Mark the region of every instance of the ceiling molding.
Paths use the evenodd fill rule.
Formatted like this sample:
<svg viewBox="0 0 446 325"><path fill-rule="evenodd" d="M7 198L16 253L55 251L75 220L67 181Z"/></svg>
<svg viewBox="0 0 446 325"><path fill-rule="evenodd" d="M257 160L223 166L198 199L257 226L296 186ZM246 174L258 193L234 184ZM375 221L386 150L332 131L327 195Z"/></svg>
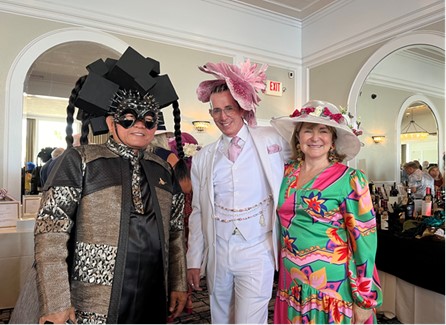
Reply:
<svg viewBox="0 0 446 325"><path fill-rule="evenodd" d="M435 85L423 83L421 80L411 80L396 78L392 76L381 74L375 74L367 78L366 84L405 91L412 93L422 93L429 96L433 96L444 100L445 91L443 87L436 87Z"/></svg>
<svg viewBox="0 0 446 325"><path fill-rule="evenodd" d="M9 0L1 0L0 5L0 11L53 21L96 29L106 32L140 38L160 43L229 56L241 55L255 59L270 62L282 67L299 67L302 63L299 53L289 55L270 48L266 49L235 42L231 40L219 38L211 34L205 35L178 28L172 28L173 24L158 25L149 21L139 21L125 17L84 10L73 7L68 9L64 6L40 2L36 5L23 2L19 4ZM260 17L268 21L274 20L279 24L288 26L296 30L297 36L302 24L296 20L286 18L256 9L245 6L229 0L205 0L213 5L233 9L248 15Z"/></svg>
<svg viewBox="0 0 446 325"><path fill-rule="evenodd" d="M402 34L415 30L420 29L425 26L442 21L445 19L444 13L445 7L444 2L431 5L416 11L388 22L383 23L367 30L359 30L355 36L343 40L329 46L324 49L303 57L303 65L310 69L358 51L373 45L381 43ZM346 0L338 6L329 8L329 10L338 10L352 0ZM319 19L328 13L322 12L320 15L311 19ZM305 23L302 30L305 35Z"/></svg>
<svg viewBox="0 0 446 325"><path fill-rule="evenodd" d="M303 27L300 19L290 17L289 15L285 15L280 13L271 11L266 9L261 9L257 6L241 1L237 0L204 0L213 3L219 6L225 6L229 8L235 8L239 11L248 14L253 15L253 14L268 20L273 20L280 23L299 28Z"/></svg>

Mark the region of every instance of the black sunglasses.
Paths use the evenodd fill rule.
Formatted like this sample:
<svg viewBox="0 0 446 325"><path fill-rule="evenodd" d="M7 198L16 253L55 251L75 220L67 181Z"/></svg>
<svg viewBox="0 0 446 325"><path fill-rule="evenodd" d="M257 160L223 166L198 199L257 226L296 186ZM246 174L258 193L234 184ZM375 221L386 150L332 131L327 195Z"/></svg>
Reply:
<svg viewBox="0 0 446 325"><path fill-rule="evenodd" d="M131 110L126 110L128 111L124 111L118 119L117 123L119 124L126 129L131 128L138 120L142 121L147 129L152 129L157 126L157 122L155 118L154 120L154 115L156 115L152 112L147 112L142 116L136 113L135 111ZM152 119L147 119L145 118L149 117Z"/></svg>

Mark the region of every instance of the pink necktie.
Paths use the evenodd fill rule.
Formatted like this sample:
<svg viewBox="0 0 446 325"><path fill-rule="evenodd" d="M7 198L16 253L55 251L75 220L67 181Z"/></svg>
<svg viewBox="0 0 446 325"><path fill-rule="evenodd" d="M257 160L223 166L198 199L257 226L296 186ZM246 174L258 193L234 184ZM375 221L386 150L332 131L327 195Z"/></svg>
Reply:
<svg viewBox="0 0 446 325"><path fill-rule="evenodd" d="M228 154L228 158L233 162L235 162L242 149L240 145L238 143L240 139L238 136L236 136L232 138L229 145Z"/></svg>

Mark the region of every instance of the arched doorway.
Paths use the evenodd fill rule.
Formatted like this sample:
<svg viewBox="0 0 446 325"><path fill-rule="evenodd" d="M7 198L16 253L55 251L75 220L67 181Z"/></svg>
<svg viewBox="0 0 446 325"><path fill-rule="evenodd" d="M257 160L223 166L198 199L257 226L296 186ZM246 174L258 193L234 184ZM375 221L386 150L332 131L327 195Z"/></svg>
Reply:
<svg viewBox="0 0 446 325"><path fill-rule="evenodd" d="M5 119L5 150L8 154L3 159L4 164L3 170L6 187L12 197L19 199L21 191L20 178L20 169L22 164L21 157L21 150L22 140L23 92L28 72L37 58L50 49L60 44L71 42L88 42L100 44L118 53L123 53L128 46L125 42L108 34L96 31L78 28L68 28L70 29L57 30L47 34L43 35L26 46L17 57L10 68L6 82L5 110L6 114Z"/></svg>

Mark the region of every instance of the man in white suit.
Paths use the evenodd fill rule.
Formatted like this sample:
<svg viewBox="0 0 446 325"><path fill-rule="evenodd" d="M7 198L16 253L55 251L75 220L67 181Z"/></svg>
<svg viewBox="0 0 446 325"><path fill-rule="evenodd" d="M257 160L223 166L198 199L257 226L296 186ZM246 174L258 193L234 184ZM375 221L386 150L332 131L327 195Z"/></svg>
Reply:
<svg viewBox="0 0 446 325"><path fill-rule="evenodd" d="M192 289L200 290L200 275L205 273L209 292L212 323L228 324L233 323L268 323L268 304L271 298L274 271L277 266L277 253L278 241L276 212L278 193L283 176L284 160L288 157L289 147L272 127L255 127L255 109L260 99L256 92L265 88L265 66L256 71L256 66L247 61L239 67L222 62L217 64L208 63L199 69L204 72L213 74L218 79L201 82L197 90L198 98L203 102L210 102L210 113L222 134L217 141L203 148L194 158L192 166L193 210L189 220L189 245L187 254L188 282Z"/></svg>

